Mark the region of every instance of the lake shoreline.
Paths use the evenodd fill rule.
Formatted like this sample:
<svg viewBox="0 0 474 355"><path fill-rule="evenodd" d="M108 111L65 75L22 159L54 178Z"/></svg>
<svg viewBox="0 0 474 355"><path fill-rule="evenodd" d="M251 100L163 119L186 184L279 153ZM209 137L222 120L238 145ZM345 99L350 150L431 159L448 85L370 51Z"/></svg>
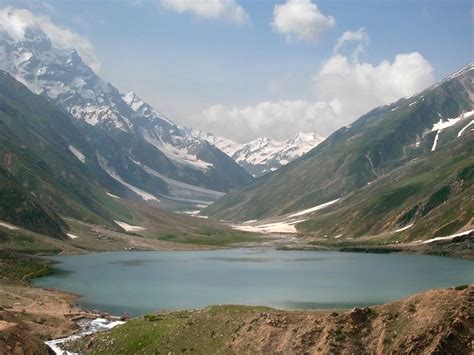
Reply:
<svg viewBox="0 0 474 355"><path fill-rule="evenodd" d="M279 247L278 250L290 250L337 251L344 252L367 253L385 254L400 253L451 257L456 258L474 260L474 232L470 234L455 238L452 240L429 243L408 243L386 244L374 244L370 245L363 242L357 243L345 241L339 242L329 242L323 239L306 244L295 246L287 246Z"/></svg>
<svg viewBox="0 0 474 355"><path fill-rule="evenodd" d="M135 318L109 332L94 334L66 344L66 349L73 351L86 351L93 354L112 353L152 353L157 350L169 353L189 352L210 353L248 353L263 354L275 352L284 353L442 353L468 354L471 339L470 332L474 324L469 309L470 301L474 295L474 285L463 287L425 291L386 304L364 308L357 307L344 311L289 311L263 307L241 306L211 306L199 310L164 312L156 312L144 317Z"/></svg>
<svg viewBox="0 0 474 355"><path fill-rule="evenodd" d="M21 296L25 292L30 294L29 300L34 300L40 295L47 295L50 305L46 308L39 303L31 303L30 308L26 309L26 312L23 311L23 305L17 305L9 309L5 309L2 313L17 314L23 314L28 318L33 317L40 312L45 316L55 319L59 319L59 324L63 324L61 334L56 330L53 332L46 326L39 324L34 336L42 341L46 340L55 339L77 333L79 330L76 323L67 318L73 311L77 314L91 314L83 307L78 307L77 300L81 295L70 292L49 288L43 288L32 284L29 280L34 279L41 278L44 274L38 275L34 274L30 277L26 278L25 282L20 285L15 286L17 295ZM350 308L338 309L307 309L303 310L299 309L288 310L284 310L272 308L275 312L289 312L304 313L308 315L318 313L329 314L333 312L346 312ZM54 267L57 261L49 259L42 259L53 273L57 272ZM63 314L58 314L59 306L63 307ZM101 312L96 314L99 317L107 312ZM68 306L64 308L64 299ZM182 311L171 311L171 313L176 313ZM379 307L380 306L372 306L368 308ZM132 254L136 252L126 252ZM142 319L140 317L133 319Z"/></svg>
<svg viewBox="0 0 474 355"><path fill-rule="evenodd" d="M425 289L447 287L474 281L470 275L471 262L466 259L399 252L397 256L385 256L375 253L323 250L288 250L282 251L272 248L240 248L223 250L175 252L165 251L148 251L97 253L85 255L61 256L56 259L63 263L55 277L43 279L35 278L34 286L67 290L82 295L80 303L83 308L102 310L118 316L127 311L133 315L142 315L157 309L178 310L201 308L214 304L231 304L264 305L278 309L347 309L356 306L366 306L385 303ZM383 283L383 272L393 276L388 288L367 295L363 285L369 287L376 279ZM339 290L338 280L355 292L353 298L341 292L337 298L331 290ZM123 279L134 280L119 295L113 291ZM100 276L90 280L90 268L103 270L107 279ZM201 294L191 302L182 296L190 292ZM434 271L428 280L421 276L427 267ZM249 290L258 285L256 292L238 292L239 287ZM372 265L384 263L383 269L372 269ZM334 276L331 280L323 278L328 271ZM222 287L214 281L224 277ZM288 287L292 289L291 293L279 291ZM86 283L93 287L84 293ZM206 296L203 288L215 296ZM136 289L142 290L138 296L134 293ZM319 270L315 274L309 270ZM137 274L149 276L141 278ZM264 296L269 292L272 297ZM400 263L406 266L398 268ZM157 287L161 284L169 287ZM341 280L334 275L341 275ZM275 279L275 275L283 276ZM324 289L317 285L325 285ZM359 275L364 275L359 281Z"/></svg>

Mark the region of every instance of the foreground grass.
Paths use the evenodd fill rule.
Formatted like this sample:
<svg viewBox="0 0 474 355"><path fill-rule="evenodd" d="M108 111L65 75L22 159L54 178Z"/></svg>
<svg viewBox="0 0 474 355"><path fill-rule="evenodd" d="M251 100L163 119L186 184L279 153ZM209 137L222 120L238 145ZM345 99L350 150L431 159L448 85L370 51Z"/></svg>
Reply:
<svg viewBox="0 0 474 355"><path fill-rule="evenodd" d="M344 312L299 311L284 311L261 307L233 306L213 306L200 310L168 312L162 312L131 320L107 333L98 333L67 344L68 349L93 354L172 354L193 352L199 354L260 354L277 353L281 354L312 353L447 353L469 354L470 330L474 325L474 321L470 315L470 303L474 293L474 285L454 289L429 291L389 304Z"/></svg>
<svg viewBox="0 0 474 355"><path fill-rule="evenodd" d="M216 353L224 347L226 343L243 325L248 317L256 312L270 311L265 307L225 306L213 306L203 310L179 311L167 313L151 314L141 318L132 320L110 333L97 335L97 341L87 351L94 354L113 353L133 354L137 352L146 354L155 353L159 348L159 352L183 352ZM79 348L88 347L90 339L85 338L80 340L73 346Z"/></svg>

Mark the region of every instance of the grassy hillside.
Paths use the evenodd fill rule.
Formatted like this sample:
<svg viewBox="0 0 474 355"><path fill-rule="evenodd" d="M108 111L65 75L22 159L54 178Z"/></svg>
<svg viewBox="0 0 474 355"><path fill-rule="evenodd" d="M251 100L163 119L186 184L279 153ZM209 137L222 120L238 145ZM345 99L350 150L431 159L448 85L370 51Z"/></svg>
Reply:
<svg viewBox="0 0 474 355"><path fill-rule="evenodd" d="M339 198L347 197L356 191L366 188L367 184L383 179L412 162L430 156L436 135L432 128L442 117L445 122L449 118L457 117L473 109L473 93L474 65L470 64L458 75L443 81L410 98L404 98L393 104L377 108L366 114L352 124L337 131L325 141L304 156L273 173L265 176L244 188L227 195L203 211L203 214L216 218L242 221L280 215L312 207ZM456 132L443 131L439 136L437 150L457 139L457 132L470 121L465 118L458 123ZM419 187L417 185L401 190L402 194L410 194ZM308 231L316 225L309 223L301 227ZM460 147L469 148L468 143ZM436 167L436 162L432 161L431 165ZM454 165L445 168L458 168ZM447 157L440 156L439 160Z"/></svg>
<svg viewBox="0 0 474 355"><path fill-rule="evenodd" d="M472 198L474 194L474 134L470 133L428 155L410 162L394 170L389 174L347 196L336 204L312 214L307 221L296 225L299 231L331 239L337 236L339 240L384 234L387 240L402 242L421 240L453 234L466 226L470 228L474 214L474 204Z"/></svg>
<svg viewBox="0 0 474 355"><path fill-rule="evenodd" d="M61 111L43 98L32 93L22 85L3 72L0 79L0 168L21 188L23 195L36 204L59 214L98 223L113 225L112 211L124 213L120 206L96 184L101 177L99 172L96 177L91 177L89 168L75 157L69 149L70 144L86 152L90 148L86 139L81 136L69 115ZM32 227L24 217L16 221L21 226ZM7 220L14 218L5 214L3 218ZM10 204L15 203L14 199L10 198Z"/></svg>
<svg viewBox="0 0 474 355"><path fill-rule="evenodd" d="M108 191L119 192L123 197L132 192L113 179L104 171L96 151L100 145L101 152L108 161L123 162L120 175L138 181L157 191L166 192L167 186L160 178L148 174L135 164L129 165L111 140L105 133L77 120L42 97L34 94L7 74L0 71L0 221L6 221L17 227L12 230L0 225L0 246L6 249L32 253L55 253L60 251L145 249L149 250L161 248L183 248L183 243L196 246L219 247L255 241L255 234L236 232L220 223L175 214L139 203L107 194ZM144 228L140 231L127 233L115 223L116 220ZM83 155L82 160L74 152L74 148ZM66 231L78 237L74 239L66 235Z"/></svg>

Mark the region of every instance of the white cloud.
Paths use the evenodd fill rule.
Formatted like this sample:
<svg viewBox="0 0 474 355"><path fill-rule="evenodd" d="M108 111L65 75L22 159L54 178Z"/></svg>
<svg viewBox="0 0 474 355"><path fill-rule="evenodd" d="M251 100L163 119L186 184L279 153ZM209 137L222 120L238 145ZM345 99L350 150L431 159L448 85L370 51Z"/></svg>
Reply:
<svg viewBox="0 0 474 355"><path fill-rule="evenodd" d="M326 136L342 126L347 125L372 108L393 102L402 97L414 94L434 83L433 69L430 63L418 52L396 55L393 61L384 60L377 65L359 61L357 55L363 50L369 39L365 29L353 32L344 32L337 42L334 49L335 53L322 64L312 79L314 93L312 100L303 100L263 102L247 107L228 107L221 105L216 105L204 110L200 117L201 123L206 128L218 134L240 141L246 141L261 136L268 136L278 139L288 138L295 133L313 131ZM350 42L358 43L351 54L345 55L338 52Z"/></svg>
<svg viewBox="0 0 474 355"><path fill-rule="evenodd" d="M179 13L189 12L199 17L207 19L225 19L240 25L245 24L249 22L249 17L244 8L236 3L235 0L161 0L162 8Z"/></svg>
<svg viewBox="0 0 474 355"><path fill-rule="evenodd" d="M327 120L332 120L337 119L340 104L335 100L330 102L310 102L303 100L294 100L290 101L262 102L253 106L241 107L234 107L230 108L222 105L215 105L208 108L201 115L202 119L201 124L203 124L212 131L223 135L241 142L245 142L258 137L265 136L277 139L285 139L297 132L310 132L314 131L319 132L323 131L317 124L323 124Z"/></svg>
<svg viewBox="0 0 474 355"><path fill-rule="evenodd" d="M369 37L365 28L361 28L356 31L345 31L338 40L334 48L334 52L337 53L346 46L352 42L357 42L357 44L353 51L352 55L354 60L357 60L360 53L364 51L369 42Z"/></svg>
<svg viewBox="0 0 474 355"><path fill-rule="evenodd" d="M286 36L288 41L295 39L303 40L310 42L314 42L318 40L322 33L335 26L336 22L333 17L322 14L319 10L316 4L312 3L311 0L288 0L285 4L275 5L273 12L273 18L272 27L278 32Z"/></svg>
<svg viewBox="0 0 474 355"><path fill-rule="evenodd" d="M0 10L0 26L4 28L14 40L20 40L23 38L25 31L29 26L39 28L47 34L54 46L62 48L75 48L81 57L93 70L98 71L100 68L100 63L95 54L94 48L89 40L65 28L60 27L52 23L50 19L46 16L38 15L34 15L31 11L24 9L15 9L10 6Z"/></svg>
<svg viewBox="0 0 474 355"><path fill-rule="evenodd" d="M372 108L392 102L402 97L414 94L434 83L433 69L429 62L418 52L413 52L406 54L397 54L392 63L385 59L377 65L358 61L357 59L350 61L347 56L337 53L324 62L313 79L315 95L318 100L325 101L336 100L341 103L340 111L338 115L340 121L349 123Z"/></svg>

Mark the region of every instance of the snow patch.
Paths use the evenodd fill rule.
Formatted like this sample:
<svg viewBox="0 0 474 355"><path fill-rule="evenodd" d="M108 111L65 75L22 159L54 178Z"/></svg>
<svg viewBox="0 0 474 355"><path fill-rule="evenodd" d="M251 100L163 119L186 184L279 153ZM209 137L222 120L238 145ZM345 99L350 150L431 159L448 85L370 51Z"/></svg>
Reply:
<svg viewBox="0 0 474 355"><path fill-rule="evenodd" d="M437 131L433 144L431 151L433 151L431 152L435 151L437 144L439 136L440 131Z"/></svg>
<svg viewBox="0 0 474 355"><path fill-rule="evenodd" d="M245 221L242 223L247 224L257 222L257 220L253 219L255 220L251 220Z"/></svg>
<svg viewBox="0 0 474 355"><path fill-rule="evenodd" d="M78 150L78 149L71 145L69 145L68 148L75 157L83 163L85 163L85 157L83 153Z"/></svg>
<svg viewBox="0 0 474 355"><path fill-rule="evenodd" d="M78 239L78 236L75 235L70 233L65 234L70 238L73 239Z"/></svg>
<svg viewBox="0 0 474 355"><path fill-rule="evenodd" d="M18 230L19 228L15 226L5 222L0 222L0 226L1 226L10 230Z"/></svg>
<svg viewBox="0 0 474 355"><path fill-rule="evenodd" d="M442 237L438 237L423 241L422 243L425 244L434 242L447 240L451 240L457 237L467 235L473 232L474 232L474 229L469 230L464 232L462 232L448 236Z"/></svg>
<svg viewBox="0 0 474 355"><path fill-rule="evenodd" d="M292 225L286 222L275 222L277 223L272 223L254 226L250 226L234 225L231 226L233 229L250 232L262 233L266 234L271 233L297 233L296 228Z"/></svg>
<svg viewBox="0 0 474 355"><path fill-rule="evenodd" d="M120 199L120 197L115 195L108 192L106 192L107 195L116 199Z"/></svg>
<svg viewBox="0 0 474 355"><path fill-rule="evenodd" d="M474 120L471 121L464 127L459 131L457 137L461 137L461 136L468 127L474 124Z"/></svg>
<svg viewBox="0 0 474 355"><path fill-rule="evenodd" d="M441 117L438 122L433 125L432 131L437 131L437 132L431 151L435 151L437 144L440 132L445 129L454 125L458 122L466 118L468 118L474 115L474 109L473 111L465 112L461 113L461 115L457 117L453 118L448 118L445 122ZM459 134L458 132L458 138L462 133L461 131Z"/></svg>
<svg viewBox="0 0 474 355"><path fill-rule="evenodd" d="M148 201L154 201L159 202L159 199L152 194L145 191L135 186L124 181L113 169L109 167L106 161L106 160L99 156L99 162L101 166L107 173L107 174L120 183L132 191L140 196L143 200Z"/></svg>
<svg viewBox="0 0 474 355"><path fill-rule="evenodd" d="M289 216L290 218L299 216L310 213L316 211L320 210L337 202L341 199L339 198L334 200L333 200L314 207L298 212Z"/></svg>
<svg viewBox="0 0 474 355"><path fill-rule="evenodd" d="M146 228L139 226L137 226L131 225L121 221L114 220L114 222L120 226L121 227L128 232L132 232L139 231L147 229Z"/></svg>
<svg viewBox="0 0 474 355"><path fill-rule="evenodd" d="M411 224L406 226L398 229L393 232L395 233L400 232L408 229L412 227L414 225L413 223Z"/></svg>
<svg viewBox="0 0 474 355"><path fill-rule="evenodd" d="M148 132L143 132L143 137L146 141L154 146L158 149L170 159L180 164L194 167L204 171L209 169L209 168L213 167L213 164L205 162L205 161L198 159L196 155L190 154L188 148L181 146L175 146L165 142L160 138L151 137Z"/></svg>

